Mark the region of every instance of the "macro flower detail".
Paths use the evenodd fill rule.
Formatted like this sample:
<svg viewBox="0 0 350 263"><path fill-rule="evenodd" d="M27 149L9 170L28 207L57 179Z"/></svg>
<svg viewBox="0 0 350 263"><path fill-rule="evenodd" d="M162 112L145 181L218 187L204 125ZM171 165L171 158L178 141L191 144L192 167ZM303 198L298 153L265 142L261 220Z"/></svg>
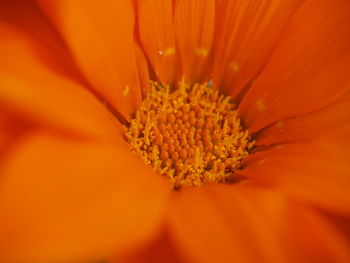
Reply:
<svg viewBox="0 0 350 263"><path fill-rule="evenodd" d="M182 81L175 92L170 93L169 88L153 84L150 93L143 103L134 120L132 120L127 132L126 137L135 152L139 154L146 163L153 166L159 173L167 176L173 184L173 189L179 189L183 183L195 186L200 186L204 183L222 183L236 181L234 171L240 168L240 163L249 153L254 145L247 131L242 128L230 97L220 96L218 91L214 92L207 84L202 85L194 84L191 88Z"/></svg>
<svg viewBox="0 0 350 263"><path fill-rule="evenodd" d="M0 0L0 263L49 263L146 262L207 263L217 262L336 263L350 263L350 164L350 2L345 0L112 0Z"/></svg>

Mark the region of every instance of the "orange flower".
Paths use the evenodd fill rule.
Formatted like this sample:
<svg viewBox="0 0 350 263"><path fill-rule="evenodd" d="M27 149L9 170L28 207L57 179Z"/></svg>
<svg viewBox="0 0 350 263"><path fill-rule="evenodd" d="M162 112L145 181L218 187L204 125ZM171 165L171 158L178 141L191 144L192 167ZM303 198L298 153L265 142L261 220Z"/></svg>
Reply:
<svg viewBox="0 0 350 263"><path fill-rule="evenodd" d="M90 0L1 0L0 5L0 170L0 263L30 262L96 262L103 260L124 262L350 262L350 169L349 165L350 147L350 6L349 0L282 0L264 1L242 0L124 0L99 2ZM170 181L156 172L132 152L124 137L124 130L150 92L149 79L174 87L183 78L190 84L212 80L214 87L237 103L238 116L255 141L255 148L243 161L233 175L245 179L235 183L208 183L196 188L185 184L179 191L173 191Z"/></svg>

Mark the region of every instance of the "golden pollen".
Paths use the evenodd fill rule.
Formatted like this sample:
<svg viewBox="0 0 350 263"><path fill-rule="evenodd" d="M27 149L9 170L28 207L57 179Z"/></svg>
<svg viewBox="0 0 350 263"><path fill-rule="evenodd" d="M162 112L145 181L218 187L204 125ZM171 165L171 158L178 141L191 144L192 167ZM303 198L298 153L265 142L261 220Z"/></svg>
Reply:
<svg viewBox="0 0 350 263"><path fill-rule="evenodd" d="M175 189L184 184L195 186L200 186L205 183L226 183L234 180L235 171L240 169L240 162L248 155L254 144L247 131L241 125L235 107L230 98L221 95L206 84L202 85L196 84L191 86L182 81L176 91L171 94L169 87L164 87L155 82L151 83L150 91L134 118L128 126L125 135L133 150L148 164L155 168L159 173L168 177L171 181Z"/></svg>

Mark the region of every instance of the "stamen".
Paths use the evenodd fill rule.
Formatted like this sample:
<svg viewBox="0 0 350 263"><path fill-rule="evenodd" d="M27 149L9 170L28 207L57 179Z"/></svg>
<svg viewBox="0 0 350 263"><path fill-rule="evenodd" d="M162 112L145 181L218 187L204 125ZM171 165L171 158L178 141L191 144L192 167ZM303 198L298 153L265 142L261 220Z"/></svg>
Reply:
<svg viewBox="0 0 350 263"><path fill-rule="evenodd" d="M200 186L206 183L228 183L234 180L235 173L240 167L241 160L248 156L254 144L248 133L241 125L235 107L230 98L221 95L206 84L202 85L196 84L191 86L182 81L175 92L170 93L169 87L164 87L157 83L152 81L150 92L128 127L125 136L134 151L148 164L161 174L167 176L173 184L174 188L178 188L185 184L193 186Z"/></svg>

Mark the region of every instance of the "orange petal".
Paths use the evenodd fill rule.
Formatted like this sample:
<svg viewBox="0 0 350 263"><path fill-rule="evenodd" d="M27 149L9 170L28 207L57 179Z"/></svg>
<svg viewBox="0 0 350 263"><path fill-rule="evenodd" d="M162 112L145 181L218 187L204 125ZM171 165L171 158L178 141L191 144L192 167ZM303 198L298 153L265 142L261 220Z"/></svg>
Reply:
<svg viewBox="0 0 350 263"><path fill-rule="evenodd" d="M117 263L121 262L126 263L180 263L186 263L180 256L175 249L170 239L168 232L164 228L161 233L158 235L154 241L149 243L145 247L140 249L138 248L129 252L128 254L121 258L116 258L111 261L107 261L110 263Z"/></svg>
<svg viewBox="0 0 350 263"><path fill-rule="evenodd" d="M171 207L170 217L171 231L174 241L185 256L192 262L242 262L247 263L252 262L305 262L318 262L317 259L323 258L327 262L347 262L350 258L347 241L342 236L329 222L323 222L319 215L308 210L276 193L250 186L246 187L222 185L199 189L191 189L180 193L175 199ZM302 217L299 217L299 213L292 213L298 211L303 212ZM306 234L311 235L301 240ZM312 237L318 236L316 240Z"/></svg>
<svg viewBox="0 0 350 263"><path fill-rule="evenodd" d="M327 0L309 0L299 10L288 26L280 42L265 69L244 98L239 107L239 113L250 131L254 132L272 123L285 118L293 117L319 109L336 100L350 88L350 78L348 72L350 65L350 11L350 2L346 0L337 0L331 2Z"/></svg>
<svg viewBox="0 0 350 263"><path fill-rule="evenodd" d="M337 130L340 130L350 123L350 93L348 93L329 106L309 114L296 117L284 120L281 120L258 133L256 140L256 145L270 145L291 142L300 142L309 140L313 140L317 137L324 136Z"/></svg>
<svg viewBox="0 0 350 263"><path fill-rule="evenodd" d="M173 203L170 208L170 231L175 243L190 262L284 262L283 257L279 249L278 243L274 238L276 226L280 224L281 214L283 210L283 200L276 194L234 186L222 185L217 185L194 190L194 188L183 191L176 196Z"/></svg>
<svg viewBox="0 0 350 263"><path fill-rule="evenodd" d="M159 80L164 84L174 84L175 80L175 76L177 52L175 42L173 20L173 4L172 0L145 0L143 1L137 1L138 16L140 36L141 42Z"/></svg>
<svg viewBox="0 0 350 263"><path fill-rule="evenodd" d="M5 105L0 104L0 110L1 108L0 115L0 172L4 162L9 152L11 152L18 145L33 128L36 124L29 122L8 109ZM1 180L1 171L0 173L0 182Z"/></svg>
<svg viewBox="0 0 350 263"><path fill-rule="evenodd" d="M350 215L350 197L348 192L350 188L350 172L348 159L350 155L350 145L348 140L350 132L346 132L345 135L334 134L333 137L326 136L321 140L315 140L314 142L293 144L280 145L270 150L253 155L247 159L243 170L239 172L241 174L260 184L276 188L302 201L312 202L317 205L330 210Z"/></svg>
<svg viewBox="0 0 350 263"><path fill-rule="evenodd" d="M142 98L145 98L147 95L149 91L150 83L149 84L150 79L149 72L148 63L146 58L143 52L140 47L136 44L135 45L135 51L137 64L140 82L142 95Z"/></svg>
<svg viewBox="0 0 350 263"><path fill-rule="evenodd" d="M178 0L176 3L174 19L174 25L177 45L181 61L182 73L190 83L203 81L205 74L209 72L208 68L211 56L214 35L215 15L215 0L196 0L192 1L184 0Z"/></svg>
<svg viewBox="0 0 350 263"><path fill-rule="evenodd" d="M85 0L69 1L71 0L48 1L38 0L43 8L61 33L74 56L80 68L92 85L94 90L116 108L124 117L128 118L131 112L137 108L141 101L141 94L138 77L134 49L133 31L134 29L134 15L131 1L124 0L116 1L109 1L102 4L96 4L96 1L90 0Z"/></svg>
<svg viewBox="0 0 350 263"><path fill-rule="evenodd" d="M149 240L160 226L165 202L171 187L163 178L156 174L133 155L125 145L118 143L102 143L78 141L69 138L65 139L44 133L34 133L11 154L1 169L0 206L2 213L0 220L0 262L94 262L122 252Z"/></svg>
<svg viewBox="0 0 350 263"><path fill-rule="evenodd" d="M348 217L337 214L334 214L325 212L324 214L328 220L332 221L336 225L337 229L341 231L343 234L348 240L349 243L350 241L350 228L349 219Z"/></svg>
<svg viewBox="0 0 350 263"><path fill-rule="evenodd" d="M326 219L323 215L308 208L293 204L289 208L286 214L287 219L282 226L283 231L281 236L286 254L290 262L302 262L306 263L313 262L326 263L333 262L346 263L350 261L349 238L347 237L338 228L336 222Z"/></svg>
<svg viewBox="0 0 350 263"><path fill-rule="evenodd" d="M216 1L216 40L213 77L214 85L222 89L225 94L235 97L240 93L248 83L259 74L265 65L281 34L286 25L304 0L293 0L289 1L279 0L275 0L271 1L267 0L258 1L250 0L242 0L236 1L224 0L222 1Z"/></svg>
<svg viewBox="0 0 350 263"><path fill-rule="evenodd" d="M0 25L0 36L3 40L0 43L0 54L1 58L0 63L0 102L15 110L20 115L49 125L60 129L85 135L103 137L107 136L112 137L116 136L117 132L121 132L120 124L116 120L94 96L78 84L50 70L46 65L42 63L36 52L32 48L33 42L22 35L11 27Z"/></svg>
<svg viewBox="0 0 350 263"><path fill-rule="evenodd" d="M0 23L10 25L16 28L24 35L33 41L31 45L37 55L45 65L63 74L76 78L80 75L74 65L73 60L65 46L63 41L55 29L42 11L38 6L35 1L29 0L4 0L0 2Z"/></svg>

